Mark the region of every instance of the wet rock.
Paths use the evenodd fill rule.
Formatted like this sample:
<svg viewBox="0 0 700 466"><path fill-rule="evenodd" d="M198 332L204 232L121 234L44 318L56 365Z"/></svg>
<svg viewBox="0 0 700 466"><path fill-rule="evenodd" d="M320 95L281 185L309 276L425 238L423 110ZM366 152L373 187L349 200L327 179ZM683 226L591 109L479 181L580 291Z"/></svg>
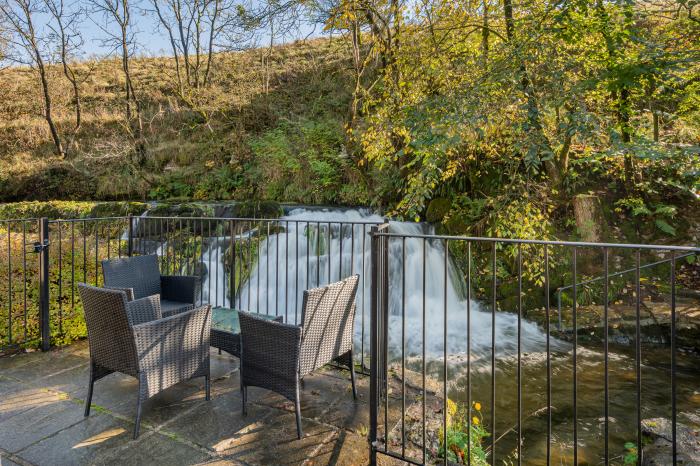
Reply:
<svg viewBox="0 0 700 466"><path fill-rule="evenodd" d="M672 425L670 420L665 418L651 418L642 421L642 429L644 434L652 438L653 443L643 448L643 464L648 466L673 464L672 457ZM677 459L679 464L700 464L700 431L697 429L693 429L681 423L677 423L676 433L677 435Z"/></svg>

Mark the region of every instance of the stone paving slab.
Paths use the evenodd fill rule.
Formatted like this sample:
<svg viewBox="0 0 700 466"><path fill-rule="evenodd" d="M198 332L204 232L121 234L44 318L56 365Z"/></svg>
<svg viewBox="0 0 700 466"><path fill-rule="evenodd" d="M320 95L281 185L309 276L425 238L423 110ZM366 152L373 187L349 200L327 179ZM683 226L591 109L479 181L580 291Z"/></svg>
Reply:
<svg viewBox="0 0 700 466"><path fill-rule="evenodd" d="M366 436L368 422L368 380L358 376L358 400L353 400L348 372L326 368L307 377L302 387L302 415L303 439L297 440L293 404L277 394L254 387L249 388L248 414L242 417L237 358L212 350L212 401L205 401L203 379L190 381L174 386L144 403L140 438L132 440L137 384L133 378L120 374L113 374L96 382L91 413L88 418L83 417L89 372L89 351L85 341L66 348L45 353L37 352L0 358L0 466L107 464L158 464L177 465L202 464L222 466L267 464L342 465L367 464L368 455Z"/></svg>

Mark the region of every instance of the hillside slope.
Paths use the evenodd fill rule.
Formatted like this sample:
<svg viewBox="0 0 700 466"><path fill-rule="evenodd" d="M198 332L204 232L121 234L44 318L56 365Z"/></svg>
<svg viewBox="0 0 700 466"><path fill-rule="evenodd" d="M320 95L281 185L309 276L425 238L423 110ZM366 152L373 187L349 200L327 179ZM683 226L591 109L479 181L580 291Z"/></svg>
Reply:
<svg viewBox="0 0 700 466"><path fill-rule="evenodd" d="M143 104L145 150L138 155L124 121L120 62L114 60L80 63L78 73L86 78L82 86L83 122L78 133L73 132L74 118L70 86L57 66L50 69L55 118L69 150L65 161L54 157L46 124L41 115L41 100L36 76L29 69L15 68L0 71L0 95L14 97L0 100L0 200L88 199L93 200L159 198L230 199L267 198L292 202L352 204L368 201L356 167L343 156L343 119L349 108L349 55L341 41L317 40L275 47L270 54L269 85L266 90L265 48L216 55L210 87L191 91L184 99L176 94L171 58L140 58L133 61L136 92Z"/></svg>

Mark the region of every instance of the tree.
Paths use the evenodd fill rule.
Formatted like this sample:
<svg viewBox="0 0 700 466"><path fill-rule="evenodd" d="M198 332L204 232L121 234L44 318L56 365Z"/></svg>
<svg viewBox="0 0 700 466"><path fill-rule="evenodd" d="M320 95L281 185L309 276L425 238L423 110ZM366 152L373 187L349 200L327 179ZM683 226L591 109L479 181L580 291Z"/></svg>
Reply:
<svg viewBox="0 0 700 466"><path fill-rule="evenodd" d="M107 37L102 42L111 46L114 51L119 53L125 82L124 87L125 116L137 143L137 152L143 154L143 124L141 108L141 103L136 93L130 65L135 46L135 36L132 26L131 18L133 6L129 0L91 0L94 12L102 14L105 23L102 29Z"/></svg>
<svg viewBox="0 0 700 466"><path fill-rule="evenodd" d="M17 63L28 65L35 70L41 86L43 99L43 116L47 122L57 155L64 157L65 153L59 132L52 115L52 100L49 88L49 77L47 71L45 54L47 54L47 39L41 36L35 25L35 17L39 16L42 12L38 4L32 0L0 0L0 14L8 26L11 34L8 44L14 49L15 53L9 55L9 59Z"/></svg>
<svg viewBox="0 0 700 466"><path fill-rule="evenodd" d="M81 8L70 12L64 3L64 0L44 0L47 9L55 23L49 23L49 27L52 31L58 43L58 52L64 75L71 84L73 91L73 97L75 113L75 124L74 131L77 132L80 128L82 111L80 86L85 78L79 77L73 64L73 56L80 48L83 42L81 34L77 29L77 24L84 18L84 12Z"/></svg>
<svg viewBox="0 0 700 466"><path fill-rule="evenodd" d="M151 0L152 11L156 14L160 27L164 29L167 34L175 61L178 88L182 94L184 84L195 89L209 84L216 43L218 38L226 27L232 26L233 4L226 0ZM184 68L184 80L183 78L181 68Z"/></svg>

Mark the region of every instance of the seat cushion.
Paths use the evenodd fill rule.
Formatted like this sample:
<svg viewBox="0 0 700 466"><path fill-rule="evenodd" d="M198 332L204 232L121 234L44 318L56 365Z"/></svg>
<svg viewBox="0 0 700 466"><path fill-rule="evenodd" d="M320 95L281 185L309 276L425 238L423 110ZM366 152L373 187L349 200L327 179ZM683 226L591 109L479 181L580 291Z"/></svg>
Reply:
<svg viewBox="0 0 700 466"><path fill-rule="evenodd" d="M186 303L174 301L166 300L161 300L160 303L163 317L167 317L175 314L193 309L195 307L190 303Z"/></svg>

